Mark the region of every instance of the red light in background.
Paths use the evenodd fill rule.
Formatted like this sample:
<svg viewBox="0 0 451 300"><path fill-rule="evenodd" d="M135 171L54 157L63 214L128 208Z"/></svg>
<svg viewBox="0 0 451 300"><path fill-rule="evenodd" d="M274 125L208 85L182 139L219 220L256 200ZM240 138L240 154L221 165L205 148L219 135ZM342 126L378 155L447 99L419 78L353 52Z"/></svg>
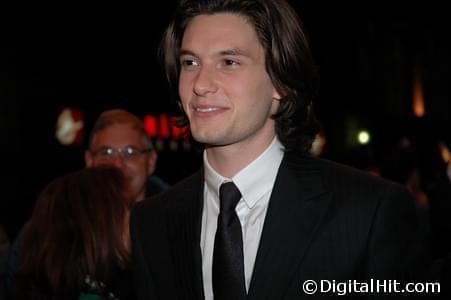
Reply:
<svg viewBox="0 0 451 300"><path fill-rule="evenodd" d="M147 134L152 138L156 137L158 136L158 132L157 119L155 116L147 115L144 118L144 127Z"/></svg>
<svg viewBox="0 0 451 300"><path fill-rule="evenodd" d="M161 116L160 114L159 130L159 134L161 138L166 139L170 137L170 128L168 116L164 114L162 114Z"/></svg>
<svg viewBox="0 0 451 300"><path fill-rule="evenodd" d="M179 117L164 114L158 115L145 115L143 119L144 123L144 127L147 134L152 138L160 139L161 140L165 139L169 139L177 141L181 140L185 140L190 134L188 126L182 127L181 128L176 126Z"/></svg>
<svg viewBox="0 0 451 300"><path fill-rule="evenodd" d="M178 140L184 138L186 135L187 127L178 127L176 124L179 118L173 116L173 117L170 118L171 129L173 138Z"/></svg>

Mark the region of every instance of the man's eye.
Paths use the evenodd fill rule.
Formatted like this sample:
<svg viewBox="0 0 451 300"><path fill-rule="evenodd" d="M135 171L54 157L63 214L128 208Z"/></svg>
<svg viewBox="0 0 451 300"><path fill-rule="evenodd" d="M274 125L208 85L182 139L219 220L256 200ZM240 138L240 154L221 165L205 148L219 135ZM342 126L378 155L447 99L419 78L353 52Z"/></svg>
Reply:
<svg viewBox="0 0 451 300"><path fill-rule="evenodd" d="M107 149L103 149L99 151L99 154L102 156L109 156L113 155L114 152L113 149L109 148L105 148Z"/></svg>
<svg viewBox="0 0 451 300"><path fill-rule="evenodd" d="M138 151L132 148L128 148L124 151L124 155L125 155L129 158L131 158L135 156L137 152Z"/></svg>
<svg viewBox="0 0 451 300"><path fill-rule="evenodd" d="M225 59L227 60L224 60L224 64L227 66L232 66L239 65L239 63L237 61L229 59Z"/></svg>
<svg viewBox="0 0 451 300"><path fill-rule="evenodd" d="M182 60L181 63L182 67L189 67L198 66L198 62L194 60L188 59L184 59L186 60Z"/></svg>

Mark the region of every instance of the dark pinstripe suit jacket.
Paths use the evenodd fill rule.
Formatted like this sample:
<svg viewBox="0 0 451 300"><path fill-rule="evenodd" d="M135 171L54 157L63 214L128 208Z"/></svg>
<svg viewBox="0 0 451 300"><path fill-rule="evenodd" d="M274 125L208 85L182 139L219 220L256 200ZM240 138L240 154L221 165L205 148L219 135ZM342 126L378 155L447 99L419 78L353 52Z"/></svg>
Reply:
<svg viewBox="0 0 451 300"><path fill-rule="evenodd" d="M301 283L308 279L317 280L328 279L337 281L380 279L404 279L416 263L416 224L413 200L403 187L362 173L347 167L315 158L286 154L280 166L270 200L248 294L248 299L303 299L309 297L301 291ZM204 299L203 292L200 241L204 174L199 171L159 196L143 202L133 210L131 223L132 245L132 260L138 299ZM316 294L317 299L325 295Z"/></svg>

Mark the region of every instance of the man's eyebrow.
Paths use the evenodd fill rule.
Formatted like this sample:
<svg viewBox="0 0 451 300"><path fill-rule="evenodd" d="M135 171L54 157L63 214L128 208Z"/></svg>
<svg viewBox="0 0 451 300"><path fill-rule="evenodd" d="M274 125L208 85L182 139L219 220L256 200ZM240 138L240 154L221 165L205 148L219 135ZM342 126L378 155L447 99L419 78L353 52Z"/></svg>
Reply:
<svg viewBox="0 0 451 300"><path fill-rule="evenodd" d="M244 51L238 48L230 48L232 49L228 49L220 51L219 54L221 56L229 55L234 56L245 56L249 57L249 55Z"/></svg>
<svg viewBox="0 0 451 300"><path fill-rule="evenodd" d="M230 48L232 49L227 49L219 51L217 54L217 56L229 56L227 55L234 56L243 56L250 57L250 55L246 52L238 48ZM197 57L197 56L193 51L185 49L181 49L179 52L178 58L184 55L194 56Z"/></svg>
<svg viewBox="0 0 451 300"><path fill-rule="evenodd" d="M185 49L180 49L179 54L178 52L178 57L185 55L195 56L197 55L193 52L189 50Z"/></svg>

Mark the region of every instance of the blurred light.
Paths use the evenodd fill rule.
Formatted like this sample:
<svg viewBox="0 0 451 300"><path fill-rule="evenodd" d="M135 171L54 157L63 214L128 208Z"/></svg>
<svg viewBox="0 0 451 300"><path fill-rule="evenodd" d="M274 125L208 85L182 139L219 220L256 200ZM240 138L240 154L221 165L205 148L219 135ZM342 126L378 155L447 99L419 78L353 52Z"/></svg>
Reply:
<svg viewBox="0 0 451 300"><path fill-rule="evenodd" d="M371 139L369 132L365 130L363 130L359 132L357 137L359 144L360 144L364 145L369 143Z"/></svg>
<svg viewBox="0 0 451 300"><path fill-rule="evenodd" d="M176 152L178 150L179 146L179 145L175 140L171 140L169 144L169 147L172 152Z"/></svg>
<svg viewBox="0 0 451 300"><path fill-rule="evenodd" d="M189 141L189 130L188 126L180 128L176 126L179 117L163 114L157 115L145 115L143 120L145 132L154 140L155 147L158 151L162 151L166 149L175 152L181 149L184 151L191 151L191 146Z"/></svg>
<svg viewBox="0 0 451 300"><path fill-rule="evenodd" d="M152 138L155 138L158 134L157 122L157 118L154 116L150 115L146 115L144 118L144 125L146 133Z"/></svg>
<svg viewBox="0 0 451 300"><path fill-rule="evenodd" d="M311 153L315 156L320 156L324 151L325 146L326 142L326 137L324 132L323 131L319 131L321 132L317 133L312 144Z"/></svg>
<svg viewBox="0 0 451 300"><path fill-rule="evenodd" d="M160 137L164 139L168 139L170 136L170 128L168 116L164 114L161 114L159 120L160 118L159 127L159 131Z"/></svg>
<svg viewBox="0 0 451 300"><path fill-rule="evenodd" d="M177 121L180 119L177 117L172 116L171 118L170 116L170 121L172 136L175 139L181 139L185 137L187 133L187 127L178 127L177 125Z"/></svg>
<svg viewBox="0 0 451 300"><path fill-rule="evenodd" d="M163 151L164 149L164 144L163 140L158 138L154 143L155 145L155 149L156 147L157 151Z"/></svg>
<svg viewBox="0 0 451 300"><path fill-rule="evenodd" d="M413 90L413 111L416 117L420 118L424 116L425 114L425 109L424 96L422 83L419 75L417 71L414 79Z"/></svg>
<svg viewBox="0 0 451 300"><path fill-rule="evenodd" d="M81 145L83 142L83 129L84 125L83 118L83 113L79 110L70 108L66 108L61 111L58 117L56 125L56 130L55 135L58 141L63 145Z"/></svg>
<svg viewBox="0 0 451 300"><path fill-rule="evenodd" d="M450 163L451 161L451 153L449 149L444 142L440 142L439 144L439 148L440 154L442 158L445 163Z"/></svg>

